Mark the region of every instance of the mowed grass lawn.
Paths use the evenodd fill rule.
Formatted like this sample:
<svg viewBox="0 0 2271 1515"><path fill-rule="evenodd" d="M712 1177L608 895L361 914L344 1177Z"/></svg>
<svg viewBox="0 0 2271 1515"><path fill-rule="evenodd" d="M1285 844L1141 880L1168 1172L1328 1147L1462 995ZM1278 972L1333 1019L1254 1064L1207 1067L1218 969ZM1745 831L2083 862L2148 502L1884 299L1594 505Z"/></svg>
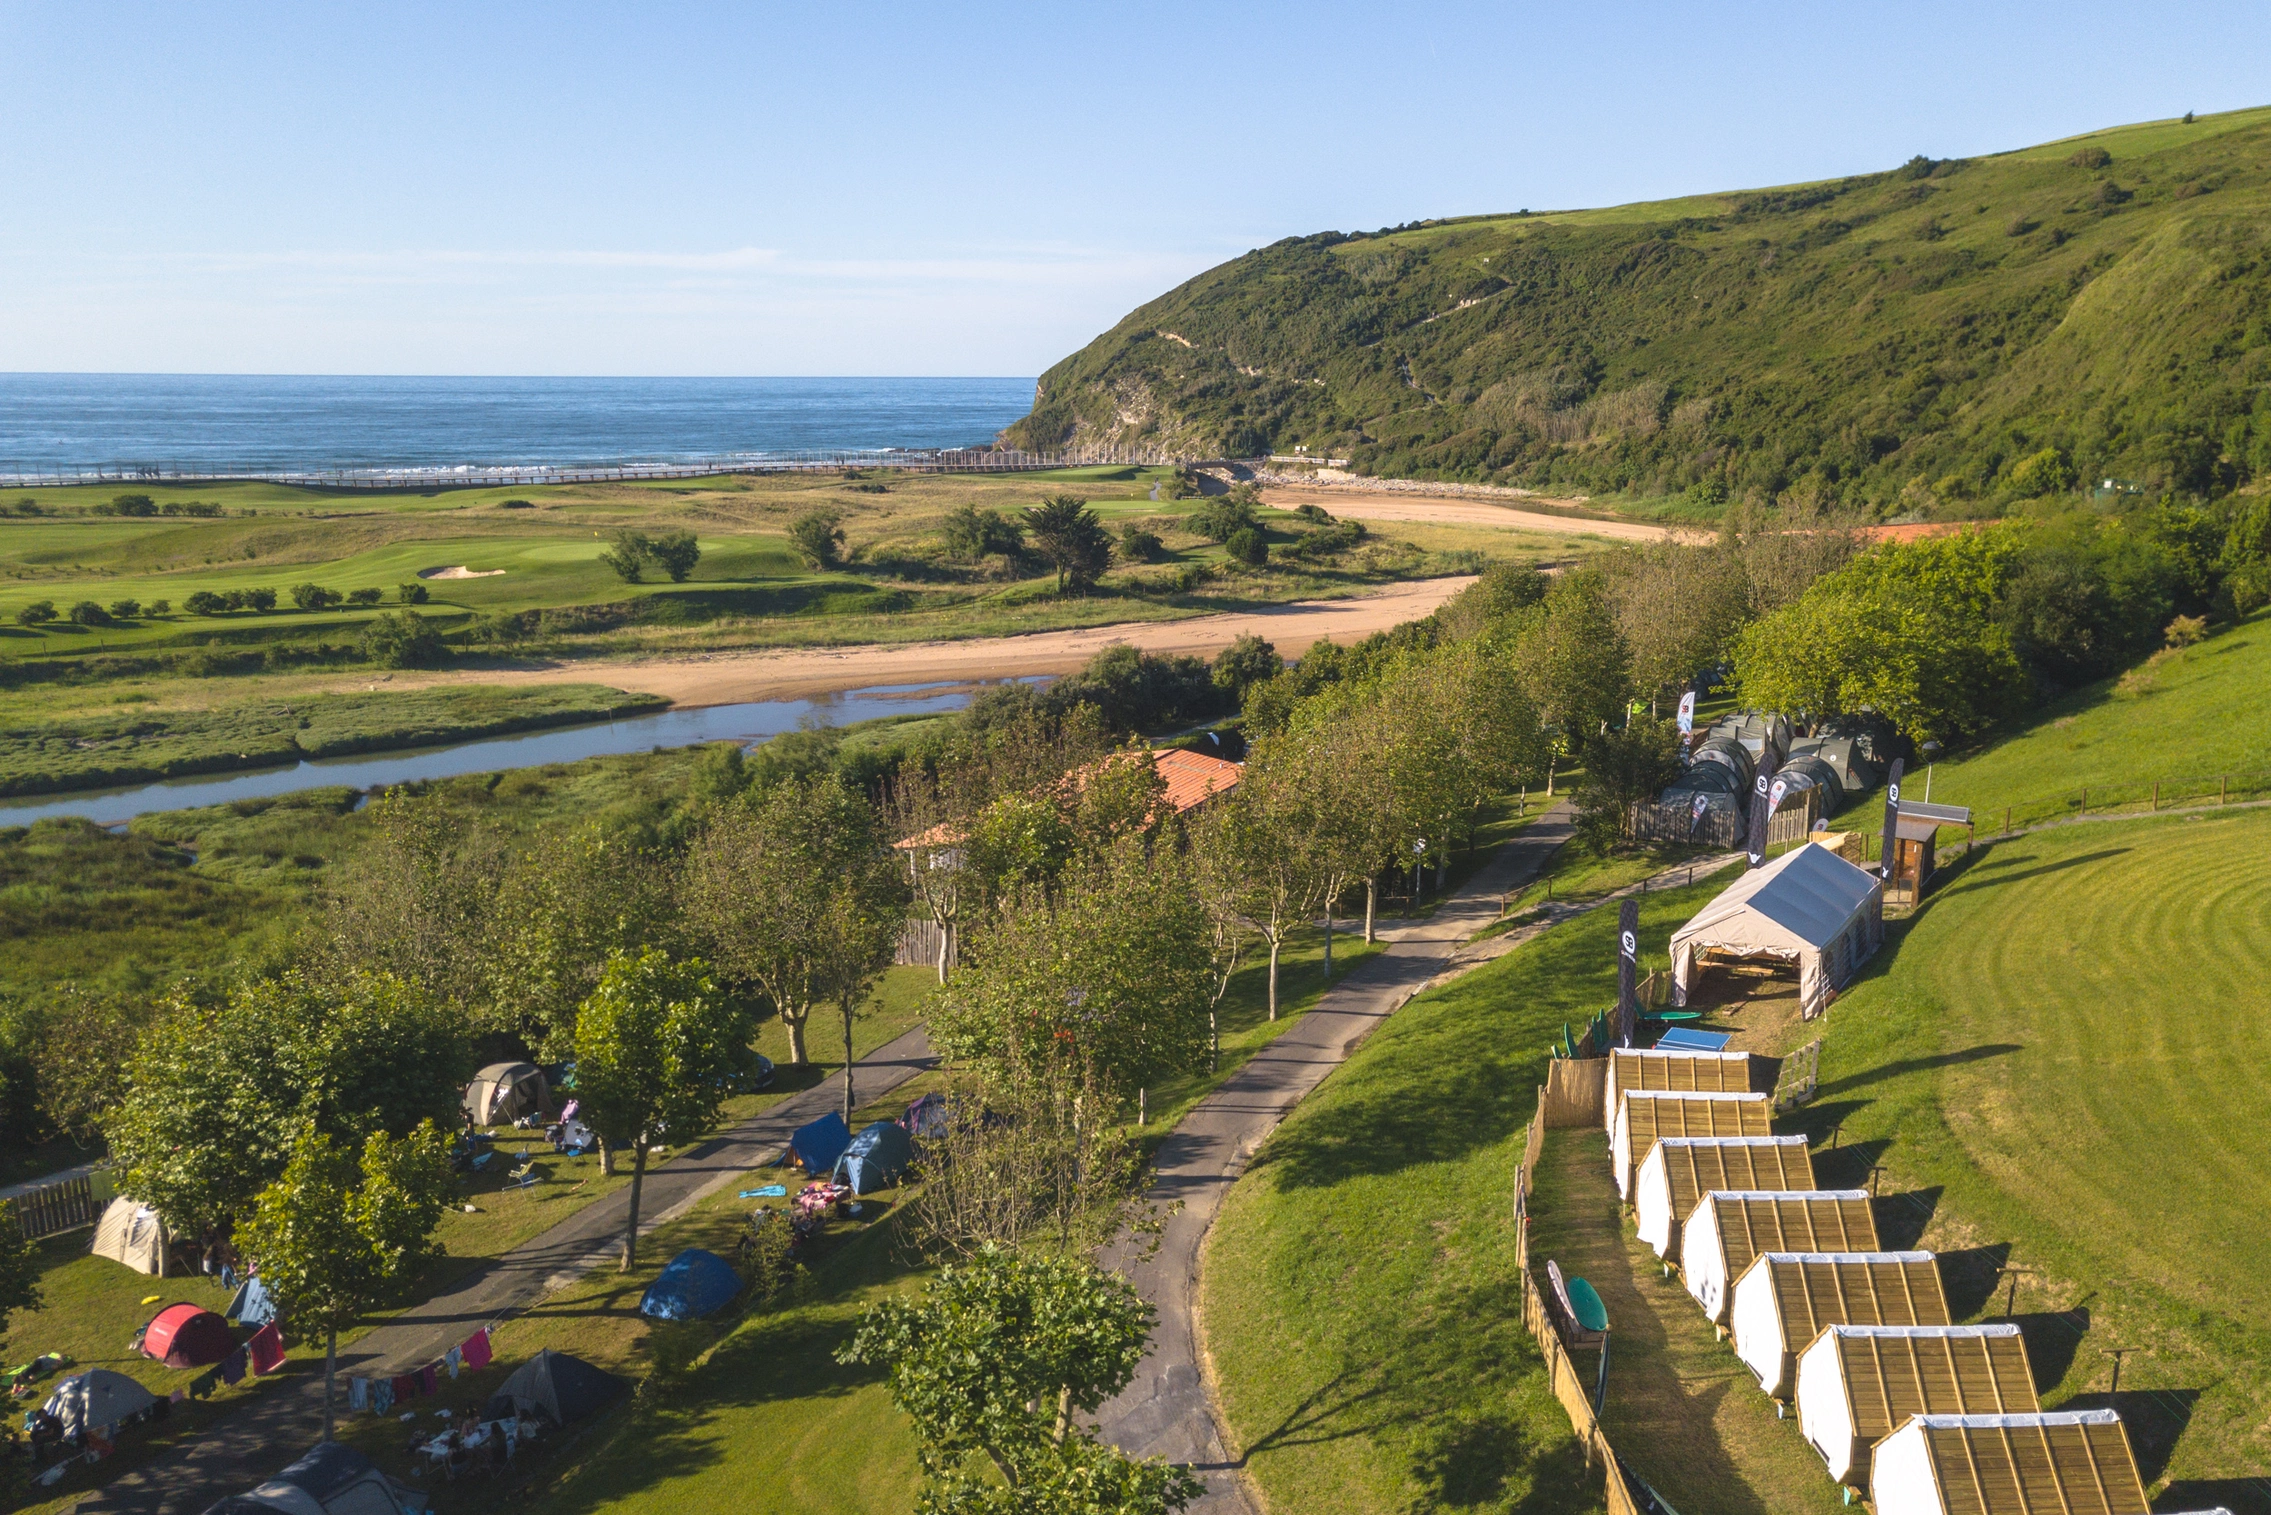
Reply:
<svg viewBox="0 0 2271 1515"><path fill-rule="evenodd" d="M2001 1262L2040 1270L2020 1278L2016 1303L2047 1405L2113 1405L2125 1416L2147 1475L2176 1482L2165 1508L2271 1509L2271 1126L2263 1070L2271 1061L2271 813L2237 813L2059 828L1997 844L1952 877L1830 1014L1820 1101L1803 1115L1815 1133L1842 1122L1842 1154L1824 1180L1850 1182L1872 1161L1884 1164L1883 1192L1910 1195L1883 1216L1957 1262L1948 1279L1960 1308L1999 1318L2007 1293L1986 1296ZM2112 1398L2113 1347L2132 1348Z"/></svg>
<svg viewBox="0 0 2271 1515"><path fill-rule="evenodd" d="M2269 612L2245 620L2186 650L2159 654L2122 676L2091 685L2030 716L2025 726L1979 750L1931 768L1931 801L1972 807L1982 838L2000 829L2007 806L2014 826L2078 815L2086 785L2090 810L2148 807L2154 782L2162 783L2161 804L2215 802L2219 775L2254 775L2231 790L2235 797L2262 798L2271 783L2271 620ZM1876 833L1882 822L1882 790L1835 821L1839 829ZM1922 762L1912 764L1903 791L1911 801L1926 797Z"/></svg>
<svg viewBox="0 0 2271 1515"><path fill-rule="evenodd" d="M1551 1397L1539 1352L1523 1327L1511 1196L1549 1040L1614 999L1614 910L1585 915L1406 1005L1285 1122L1232 1193L1211 1234L1202 1272L1203 1329L1232 1435L1272 1508L1291 1512L1582 1511L1601 1507L1598 1473L1587 1474L1565 1415ZM1643 941L1660 946L1713 885L1643 897Z"/></svg>

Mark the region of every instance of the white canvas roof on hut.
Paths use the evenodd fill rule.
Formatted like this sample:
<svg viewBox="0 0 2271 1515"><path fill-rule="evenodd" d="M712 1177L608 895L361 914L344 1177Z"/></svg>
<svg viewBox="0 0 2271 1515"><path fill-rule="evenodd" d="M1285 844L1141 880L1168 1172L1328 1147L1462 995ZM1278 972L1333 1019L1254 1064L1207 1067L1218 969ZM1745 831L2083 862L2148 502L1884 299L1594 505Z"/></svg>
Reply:
<svg viewBox="0 0 2271 1515"><path fill-rule="evenodd" d="M1771 1106L1766 1094L1628 1090L1620 1101L1618 1115L1611 1131L1612 1164L1620 1198L1630 1200L1636 1168L1658 1139L1669 1137L1718 1137L1771 1135Z"/></svg>
<svg viewBox="0 0 2271 1515"><path fill-rule="evenodd" d="M1762 867L1747 871L1673 935L1671 949L1675 1001L1686 1004L1705 951L1742 958L1770 958L1792 963L1799 972L1801 1010L1809 1018L1822 1009L1831 990L1844 984L1882 943L1881 884L1875 874L1852 864L1825 847L1809 843Z"/></svg>
<svg viewBox="0 0 2271 1515"><path fill-rule="evenodd" d="M1867 1253L1880 1251L1869 1194L1863 1190L1820 1190L1800 1192L1718 1191L1707 1194L1697 1205L1684 1226L1681 1266L1686 1286L1715 1325L1728 1322L1733 1283L1763 1252Z"/></svg>
<svg viewBox="0 0 2271 1515"><path fill-rule="evenodd" d="M2035 1412L2040 1408L2023 1339L2015 1323L1977 1325L1831 1325L1798 1356L1794 1400L1803 1436L1823 1457L1833 1480L1856 1487L1866 1485L1870 1448L1915 1414L2002 1414Z"/></svg>
<svg viewBox="0 0 2271 1515"><path fill-rule="evenodd" d="M1668 1263L1678 1262L1683 1223L1704 1194L1717 1190L1773 1190L1808 1191L1816 1188L1807 1140L1802 1135L1722 1138L1659 1138L1639 1167L1633 1197L1639 1238Z"/></svg>
<svg viewBox="0 0 2271 1515"><path fill-rule="evenodd" d="M1766 1252L1736 1276L1729 1319L1737 1354L1753 1371L1765 1392L1776 1399L1788 1399L1795 1388L1798 1355L1826 1329L1837 1326L1890 1327L1947 1326L1952 1319L1934 1256L1927 1252L1843 1252L1823 1253Z"/></svg>
<svg viewBox="0 0 2271 1515"><path fill-rule="evenodd" d="M1604 1129L1613 1131L1622 1093L1628 1090L1727 1092L1771 1092L1754 1090L1750 1054L1740 1052L1662 1051L1651 1049L1613 1049L1609 1052L1603 1104Z"/></svg>
<svg viewBox="0 0 2271 1515"><path fill-rule="evenodd" d="M2007 1415L1914 1416L1874 1448L1870 1485L1877 1515L2073 1515L2149 1515L2143 1484L2119 1416L2110 1410Z"/></svg>
<svg viewBox="0 0 2271 1515"><path fill-rule="evenodd" d="M137 1200L123 1196L114 1199L99 1218L90 1247L91 1254L109 1258L144 1274L164 1277L167 1257L167 1226L158 1212Z"/></svg>

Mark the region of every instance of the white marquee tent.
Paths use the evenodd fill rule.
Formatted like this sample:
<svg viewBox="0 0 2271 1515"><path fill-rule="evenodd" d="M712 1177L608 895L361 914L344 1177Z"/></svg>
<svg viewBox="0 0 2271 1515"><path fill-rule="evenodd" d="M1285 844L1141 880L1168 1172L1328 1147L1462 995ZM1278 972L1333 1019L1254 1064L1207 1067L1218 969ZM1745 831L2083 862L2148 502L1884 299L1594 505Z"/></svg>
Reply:
<svg viewBox="0 0 2271 1515"><path fill-rule="evenodd" d="M1809 1019L1822 1012L1831 991L1847 982L1882 942L1881 884L1875 875L1810 842L1763 867L1747 871L1673 935L1671 949L1675 1001L1684 1005L1699 978L1706 955L1724 959L1767 959L1792 964L1798 970L1802 1013Z"/></svg>

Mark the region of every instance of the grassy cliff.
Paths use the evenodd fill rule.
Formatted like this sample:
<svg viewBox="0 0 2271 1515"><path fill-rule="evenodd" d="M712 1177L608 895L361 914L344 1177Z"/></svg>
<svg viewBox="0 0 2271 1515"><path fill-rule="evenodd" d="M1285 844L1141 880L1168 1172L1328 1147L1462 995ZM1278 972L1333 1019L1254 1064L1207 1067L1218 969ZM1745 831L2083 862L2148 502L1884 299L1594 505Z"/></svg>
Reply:
<svg viewBox="0 0 2271 1515"><path fill-rule="evenodd" d="M1871 505L1881 513L1957 517L2113 475L2151 491L2224 494L2271 465L2271 246L2271 107L2190 120L2131 126L1979 159L1932 161L1827 182L1594 210L1468 218L1366 233L1290 238L1210 270L1145 306L1042 377L1035 410L1008 434L1017 443L1156 440L1243 456L1300 444L1350 457L1365 472L1662 496L1695 489L1700 504L1733 495Z"/></svg>

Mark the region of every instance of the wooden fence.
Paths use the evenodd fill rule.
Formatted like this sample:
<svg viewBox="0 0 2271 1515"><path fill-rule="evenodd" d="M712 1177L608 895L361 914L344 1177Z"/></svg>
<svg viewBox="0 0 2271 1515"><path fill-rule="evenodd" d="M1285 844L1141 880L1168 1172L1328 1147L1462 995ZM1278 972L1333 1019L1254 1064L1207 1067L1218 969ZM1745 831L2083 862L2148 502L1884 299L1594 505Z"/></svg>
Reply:
<svg viewBox="0 0 2271 1515"><path fill-rule="evenodd" d="M894 961L896 965L937 968L943 929L937 922L927 919L909 919L903 925ZM958 959L957 943L949 946L946 966L953 969Z"/></svg>
<svg viewBox="0 0 2271 1515"><path fill-rule="evenodd" d="M1569 1417L1589 1468L1597 1462L1603 1471L1608 1515L1647 1515L1659 1507L1644 1491L1635 1489L1600 1424L1592 1403L1592 1381L1578 1371L1563 1341L1560 1327L1530 1265L1528 1206L1534 1170L1541 1154L1546 1129L1598 1125L1607 1072L1605 1059L1556 1059L1549 1066L1547 1083L1538 1090L1538 1107L1529 1126L1516 1185L1517 1258L1523 1282L1524 1324L1536 1340L1547 1365L1552 1392Z"/></svg>
<svg viewBox="0 0 2271 1515"><path fill-rule="evenodd" d="M1732 810L1710 810L1698 819L1688 806L1649 801L1634 805L1631 818L1632 834L1636 840L1656 844L1692 843L1728 851L1746 844L1747 831L1742 817ZM1820 791L1811 789L1800 791L1771 816L1768 823L1768 846L1773 847L1802 840L1810 833L1819 814Z"/></svg>
<svg viewBox="0 0 2271 1515"><path fill-rule="evenodd" d="M34 1240L96 1223L108 1196L99 1196L94 1180L87 1174L27 1191L7 1201L14 1211L25 1239Z"/></svg>

